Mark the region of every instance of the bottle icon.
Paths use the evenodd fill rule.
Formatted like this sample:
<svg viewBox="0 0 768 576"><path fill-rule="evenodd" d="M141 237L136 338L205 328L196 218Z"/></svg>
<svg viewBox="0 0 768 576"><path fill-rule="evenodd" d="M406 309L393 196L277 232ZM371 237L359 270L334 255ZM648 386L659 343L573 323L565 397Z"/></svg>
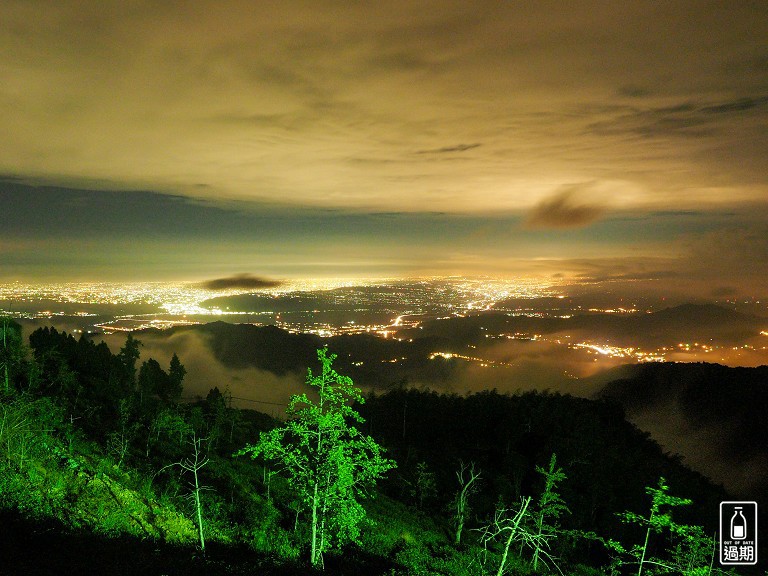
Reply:
<svg viewBox="0 0 768 576"><path fill-rule="evenodd" d="M735 507L734 515L732 516L730 525L731 539L738 540L746 539L747 535L747 531L746 520L741 511L743 507Z"/></svg>

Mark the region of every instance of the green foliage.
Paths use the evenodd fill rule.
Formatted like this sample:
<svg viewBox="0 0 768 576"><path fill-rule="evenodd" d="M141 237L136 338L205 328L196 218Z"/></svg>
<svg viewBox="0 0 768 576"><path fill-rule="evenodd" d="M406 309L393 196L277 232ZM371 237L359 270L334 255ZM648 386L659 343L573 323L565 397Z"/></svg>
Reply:
<svg viewBox="0 0 768 576"><path fill-rule="evenodd" d="M238 512L242 515L240 519L237 538L246 544L252 549L259 552L273 554L286 559L297 559L299 555L299 549L296 544L293 533L284 529L280 524L280 513L273 503L263 498L257 494L253 494L247 501L243 502Z"/></svg>
<svg viewBox="0 0 768 576"><path fill-rule="evenodd" d="M288 420L285 425L261 434L258 444L246 446L239 454L249 454L254 458L262 458L285 474L296 491L304 510L308 510L310 533L310 560L313 565L321 565L323 552L350 541L357 541L365 511L359 501L383 474L394 466L394 462L384 458L381 449L372 438L361 433L355 425L362 422L362 417L348 404L365 401L349 377L338 374L331 366L336 355L328 355L327 349L321 349L316 353L321 365L321 372L315 376L308 368L307 384L317 389L318 401L313 403L305 394L292 396L287 412Z"/></svg>
<svg viewBox="0 0 768 576"><path fill-rule="evenodd" d="M155 396L165 400L170 395L171 385L169 375L165 372L157 361L151 358L143 362L139 370L138 379L138 387L141 397L142 406L149 401Z"/></svg>
<svg viewBox="0 0 768 576"><path fill-rule="evenodd" d="M107 444L106 442L107 453L117 460L117 467L120 468L129 452L132 442L137 436L141 427L133 418L131 404L128 399L123 398L119 404L119 417L116 429L107 434Z"/></svg>
<svg viewBox="0 0 768 576"><path fill-rule="evenodd" d="M461 542L461 538L465 522L470 510L469 501L469 497L478 491L478 482L481 477L481 470L475 470L475 463L472 462L468 465L460 460L459 468L456 472L456 476L460 486L454 500L455 511L453 520L455 529L454 536L454 543L458 546Z"/></svg>
<svg viewBox="0 0 768 576"><path fill-rule="evenodd" d="M99 453L97 449L78 442L73 452L55 433L56 429L65 427L60 411L47 399L31 400L20 398L9 404L4 402L0 407L9 425L12 421L24 423L24 427L14 426L16 435L23 434L29 437L23 455L18 446L19 441L7 435L9 428L5 429L5 444L11 446L6 458L0 459L0 503L2 507L15 509L32 518L54 518L70 528L88 528L107 535L129 534L142 537L162 538L168 541L187 542L195 536L194 525L172 508L162 507L130 486L130 478L121 473L112 460L102 460L94 465L92 457L85 452Z"/></svg>
<svg viewBox="0 0 768 576"><path fill-rule="evenodd" d="M573 538L604 542L615 555L614 570L699 576L721 573L711 566L714 541L700 526L683 524L671 514L691 501L669 495L665 480L647 491L652 503L647 516L625 512L617 522L613 510L638 509L643 486L662 469L699 502L701 494L717 494L663 455L610 404L547 394L449 396L403 389L364 401L350 379L333 371L333 355L319 349L320 373L308 372L307 382L313 391L292 398L285 424L257 412L232 409L228 396L214 387L203 402L180 404L179 396L186 371L176 355L166 371L151 358L140 364L140 342L130 335L116 356L105 345L48 328L35 331L30 338L34 359L25 352L18 325L6 320L0 330L0 410L0 508L38 523L51 522L68 529L124 539L127 535L158 546L163 541L178 544L192 556L195 542L216 542L210 553L225 543L257 557L296 559L309 547L314 564L349 562L342 573L439 574L446 576L485 576L488 572L528 574L554 566L548 555L575 556ZM468 531L461 540L458 519L492 514L494 501L516 501L524 487L538 484L541 496L501 510L484 531ZM394 463L384 457L379 441L401 460L409 485L379 482L379 498L364 499ZM450 508L433 506L438 488L454 485L457 476L460 490ZM645 543L626 547L617 540L638 527L646 533ZM190 452L187 440L194 433L209 439L204 455ZM258 436L259 442L240 451L259 459L259 464L229 457L233 450ZM594 576L598 569L571 563L565 573ZM566 477L552 451L573 464ZM366 416L378 441L363 434ZM404 503L409 500L431 511L428 515ZM184 498L190 481L197 498ZM167 465L186 461L187 472ZM611 534L616 540L603 541L596 533ZM456 473L456 461L472 462ZM481 464L485 482L475 484Z"/></svg>
<svg viewBox="0 0 768 576"><path fill-rule="evenodd" d="M366 501L366 508L371 521L375 525L375 529L367 530L361 533L360 544L364 549L375 550L383 556L393 556L401 549L407 546L421 546L434 547L444 542L443 531L432 516L428 516L401 502L382 495L373 500Z"/></svg>
<svg viewBox="0 0 768 576"><path fill-rule="evenodd" d="M438 517L426 514L391 498L382 495L373 500L366 501L367 514L375 524L375 528L363 531L360 540L361 549L373 552L394 562L396 566L390 573L403 576L418 574L462 576L486 576L481 564L480 551L476 546L458 550L451 543L445 523Z"/></svg>
<svg viewBox="0 0 768 576"><path fill-rule="evenodd" d="M478 530L481 534L481 542L486 550L492 546L498 547L500 556L495 576L502 576L508 569L507 565L512 546L517 543L530 546L534 536L529 527L531 515L530 507L531 497L523 497L518 506L506 507L498 507L491 522Z"/></svg>
<svg viewBox="0 0 768 576"><path fill-rule="evenodd" d="M556 454L553 453L550 459L549 465L546 469L539 466L535 467L537 472L543 476L545 480L545 485L537 504L537 509L540 520L540 526L545 519L557 519L570 511L560 494L555 491L557 484L568 478L562 468L556 465Z"/></svg>
<svg viewBox="0 0 768 576"><path fill-rule="evenodd" d="M556 466L556 454L552 453L548 468L536 467L536 471L544 477L545 481L544 488L539 498L535 512L537 537L533 542L534 551L533 558L533 569L537 570L539 561L543 556L550 557L545 548L549 548L549 543L558 537L559 527L556 522L562 515L570 512L562 497L556 490L557 484L568 478L561 467Z"/></svg>
<svg viewBox="0 0 768 576"><path fill-rule="evenodd" d="M415 500L419 509L423 509L425 502L429 501L437 496L437 483L435 473L430 470L426 462L421 461L417 463L413 476L413 481L409 482L410 488L410 494Z"/></svg>
<svg viewBox="0 0 768 576"><path fill-rule="evenodd" d="M184 416L175 406L163 409L151 416L146 430L145 457L149 458L150 454L156 446L161 448L163 454L173 457L180 453L184 446L187 438L193 434L193 428Z"/></svg>
<svg viewBox="0 0 768 576"><path fill-rule="evenodd" d="M630 564L638 564L637 576L641 576L645 572L651 572L658 567L664 571L677 573L687 576L719 573L718 569L712 570L711 565L716 543L714 537L707 537L700 526L694 526L677 523L673 518L673 508L692 504L692 500L670 495L667 483L663 477L659 479L658 487L647 487L646 492L651 498L651 505L648 517L631 512L625 512L618 515L624 522L638 525L645 528L645 538L642 545L636 544L628 549L616 541L608 540L605 544L616 553L613 564L614 568ZM651 554L651 535L659 535L667 532L667 541L671 543L664 556L655 556Z"/></svg>
<svg viewBox="0 0 768 576"><path fill-rule="evenodd" d="M29 465L30 461L46 453L49 447L54 441L51 434L55 429L64 427L61 410L51 399L45 398L35 400L22 396L0 400L0 458L3 458L6 467L22 471Z"/></svg>
<svg viewBox="0 0 768 576"><path fill-rule="evenodd" d="M21 326L5 316L0 319L0 393L7 394L11 392L18 375L24 359L24 350L21 335Z"/></svg>
<svg viewBox="0 0 768 576"><path fill-rule="evenodd" d="M556 456L553 452L547 468L536 466L536 471L544 477L544 486L537 502L532 506L532 497L523 497L518 506L506 507L498 505L492 521L481 529L481 541L486 550L493 548L497 549L500 556L496 573L500 576L508 570L507 564L511 559L510 553L513 545L518 544L521 553L525 547L533 552L531 566L534 571L538 570L540 562L562 573L551 551L553 543L563 534L557 522L560 517L569 512L564 500L556 490L558 484L567 478L563 470L556 463Z"/></svg>
<svg viewBox="0 0 768 576"><path fill-rule="evenodd" d="M133 391L136 381L136 364L140 356L140 350L141 342L133 337L132 333L129 332L124 345L119 352L117 356L118 374L118 378L121 383L125 395Z"/></svg>

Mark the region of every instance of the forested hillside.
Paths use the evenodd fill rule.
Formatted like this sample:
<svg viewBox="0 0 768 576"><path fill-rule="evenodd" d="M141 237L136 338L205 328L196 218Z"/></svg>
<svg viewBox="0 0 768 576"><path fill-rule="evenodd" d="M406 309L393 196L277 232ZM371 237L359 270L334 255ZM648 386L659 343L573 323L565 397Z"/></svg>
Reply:
<svg viewBox="0 0 768 576"><path fill-rule="evenodd" d="M618 403L539 393L506 395L490 392L461 397L399 387L365 399L350 379L334 370L332 350L319 349L309 365L306 394L293 397L286 422L232 407L226 388L214 382L204 400L182 403L186 367L176 355L167 367L141 355L141 343L130 335L117 353L104 344L44 327L23 338L19 325L5 318L0 341L0 572L11 574L339 574L435 574L456 575L558 573L576 574L637 573L639 567L657 574L716 574L711 565L715 514L724 492L668 455L644 433L627 422Z"/></svg>

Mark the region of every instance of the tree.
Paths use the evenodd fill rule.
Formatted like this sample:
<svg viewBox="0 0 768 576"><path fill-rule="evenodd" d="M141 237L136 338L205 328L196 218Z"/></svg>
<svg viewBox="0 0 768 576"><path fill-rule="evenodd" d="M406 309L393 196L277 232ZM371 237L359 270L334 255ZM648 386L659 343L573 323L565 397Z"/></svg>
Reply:
<svg viewBox="0 0 768 576"><path fill-rule="evenodd" d="M540 557L545 552L542 546L542 542L546 542L557 537L557 527L553 522L563 514L570 512L560 495L555 490L557 484L567 478L561 467L556 467L556 454L553 453L550 460L549 467L545 469L536 465L536 471L545 477L545 485L537 505L536 520L537 538L534 542L533 568L537 570Z"/></svg>
<svg viewBox="0 0 768 576"><path fill-rule="evenodd" d="M423 510L426 501L435 497L438 493L436 476L434 472L430 471L427 463L422 461L417 463L414 474L413 482L408 482L411 488L410 493L412 497L416 499L418 509Z"/></svg>
<svg viewBox="0 0 768 576"><path fill-rule="evenodd" d="M304 509L308 511L310 555L311 565L322 566L323 553L327 550L358 539L365 512L359 501L384 473L395 466L394 462L383 457L383 450L368 436L363 435L355 425L363 422L362 417L349 405L353 402L363 403L364 399L349 377L338 374L331 366L336 356L323 348L316 352L322 371L315 375L309 368L306 383L317 390L318 399L315 403L304 394L292 396L286 412L288 418L285 425L260 434L258 443L244 447L237 455L249 454L253 459L262 458L288 477L291 486L296 490Z"/></svg>
<svg viewBox="0 0 768 576"><path fill-rule="evenodd" d="M646 487L646 493L651 496L652 502L649 514L647 518L632 512L625 512L619 515L623 522L637 524L646 528L644 541L642 545L635 545L628 552L620 543L610 540L606 542L609 547L620 554L628 554L636 559L638 567L637 575L642 576L646 565L652 565L659 566L668 571L673 569L670 561L650 556L649 551L650 537L652 533L660 533L665 530L669 531L671 540L673 536L680 540L676 555L679 559L684 557L687 567L680 570L682 574L693 574L697 567L693 565L696 561L701 561L701 552L708 544L708 539L704 534L700 527L677 524L672 517L672 507L692 504L692 500L669 495L669 488L663 476L659 481L658 488ZM619 557L618 564L622 565L636 563L623 560Z"/></svg>
<svg viewBox="0 0 768 576"><path fill-rule="evenodd" d="M229 428L230 434L230 442L233 435L234 419L232 416L233 411L227 407L227 401L225 397L217 387L213 387L208 393L202 407L203 425L213 447L218 447L219 441L223 435L225 426Z"/></svg>
<svg viewBox="0 0 768 576"><path fill-rule="evenodd" d="M502 539L501 557L497 571L495 576L502 576L505 570L510 549L515 542L529 543L534 535L526 528L526 523L530 515L529 508L531 497L523 497L519 506L511 508L500 507L496 510L493 521L484 527L477 530L482 533L481 541L486 549L492 543Z"/></svg>
<svg viewBox="0 0 768 576"><path fill-rule="evenodd" d="M455 537L454 541L457 546L460 544L463 529L467 515L469 511L468 497L475 492L477 488L477 483L482 475L480 470L475 471L475 463L472 462L468 465L461 460L459 464L459 469L456 474L460 487L455 500L456 509L454 517L455 525Z"/></svg>
<svg viewBox="0 0 768 576"><path fill-rule="evenodd" d="M522 497L519 506L506 508L501 505L497 506L494 518L488 525L479 529L483 546L487 549L490 544L501 541L501 559L496 574L500 576L505 572L508 555L511 548L516 542L520 543L521 550L526 547L534 551L534 559L544 559L561 574L563 573L549 552L550 542L556 535L555 531L544 523L544 517L558 515L567 509L558 495L554 493L554 484L565 476L561 470L555 468L555 460L553 455L548 471L537 467L537 470L546 475L552 471L552 486L546 487L539 500L537 511L531 505L532 497Z"/></svg>
<svg viewBox="0 0 768 576"><path fill-rule="evenodd" d="M145 456L149 458L151 449L154 445L163 446L168 449L173 447L169 441L161 443L161 435L166 434L168 440L174 439L177 446L181 446L185 438L193 432L193 428L179 412L177 408L173 407L169 407L161 410L150 419L146 432L147 436L145 446Z"/></svg>
<svg viewBox="0 0 768 576"><path fill-rule="evenodd" d="M0 321L0 379L2 379L2 389L4 393L8 394L16 372L24 357L24 352L21 335L21 326L7 317L3 317Z"/></svg>
<svg viewBox="0 0 768 576"><path fill-rule="evenodd" d="M119 418L116 429L107 434L107 451L117 459L117 469L121 467L130 449L131 444L138 432L140 427L138 422L133 421L132 407L131 402L127 399L121 399L119 405Z"/></svg>
<svg viewBox="0 0 768 576"><path fill-rule="evenodd" d="M168 469L178 466L184 471L192 474L192 481L189 482L190 491L188 496L192 501L194 505L200 550L205 556L205 536L201 495L203 491L212 489L208 486L202 485L200 479L200 472L210 461L207 455L204 455L202 449L203 442L207 442L208 438L199 438L194 431L190 430L190 442L192 449L192 456L183 458L182 460L169 464L160 469L155 475L159 474Z"/></svg>
<svg viewBox="0 0 768 576"><path fill-rule="evenodd" d="M199 540L202 553L205 554L205 544L203 520L202 507L200 495L202 490L208 488L201 485L199 479L199 471L209 463L209 459L201 454L201 444L205 439L198 438L193 434L192 439L193 457L185 459L179 462L179 466L184 470L192 474L194 481L191 485L192 491L190 495L194 501L197 521Z"/></svg>
<svg viewBox="0 0 768 576"><path fill-rule="evenodd" d="M168 380L167 399L174 402L178 402L183 391L183 380L187 372L185 368L181 363L176 353L174 353L169 366Z"/></svg>
<svg viewBox="0 0 768 576"><path fill-rule="evenodd" d="M155 359L151 358L141 364L138 377L138 386L142 405L148 397L156 397L166 404L173 404L178 402L182 392L182 382L186 371L175 353L170 364L170 373L166 373Z"/></svg>
<svg viewBox="0 0 768 576"><path fill-rule="evenodd" d="M717 532L710 536L706 534L701 526L691 525L677 525L676 531L679 538L676 544L670 551L670 564L675 571L685 576L709 576L723 573L718 569L713 569L714 558L717 548Z"/></svg>
<svg viewBox="0 0 768 576"><path fill-rule="evenodd" d="M121 372L121 379L126 393L132 391L135 385L136 377L136 363L140 357L140 353L139 348L142 344L142 342L134 338L131 332L129 332L124 345L116 356Z"/></svg>
<svg viewBox="0 0 768 576"><path fill-rule="evenodd" d="M145 402L155 394L157 389L162 385L161 380L167 378L167 374L163 371L158 362L151 358L142 363L138 373L137 386L139 397L139 402L143 410Z"/></svg>

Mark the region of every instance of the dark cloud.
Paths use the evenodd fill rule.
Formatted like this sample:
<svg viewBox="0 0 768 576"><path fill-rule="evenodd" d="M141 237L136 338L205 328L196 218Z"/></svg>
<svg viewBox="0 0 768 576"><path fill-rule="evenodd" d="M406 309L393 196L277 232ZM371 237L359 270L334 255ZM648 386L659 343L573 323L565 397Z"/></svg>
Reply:
<svg viewBox="0 0 768 576"><path fill-rule="evenodd" d="M687 101L672 105L631 110L628 114L625 109L612 119L595 122L589 126L590 131L603 135L614 135L628 132L647 137L678 136L713 136L725 130L732 129L730 124L722 125L722 119L746 113L755 113L768 106L768 96L758 96L756 97L742 97L730 100L704 104Z"/></svg>
<svg viewBox="0 0 768 576"><path fill-rule="evenodd" d="M233 276L209 280L201 283L201 287L211 290L221 290L238 289L255 290L280 287L283 283L282 281L259 277L248 274L239 274Z"/></svg>
<svg viewBox="0 0 768 576"><path fill-rule="evenodd" d="M649 88L631 84L623 86L618 91L619 95L624 96L631 98L642 98L650 96L653 92Z"/></svg>
<svg viewBox="0 0 768 576"><path fill-rule="evenodd" d="M707 114L719 114L736 113L745 111L768 105L768 95L754 98L747 97L738 99L733 101L723 102L715 105L702 107L700 112Z"/></svg>
<svg viewBox="0 0 768 576"><path fill-rule="evenodd" d="M593 187L592 183L569 185L561 188L559 192L541 202L531 211L525 223L528 228L574 228L583 227L593 223L606 213L607 207L587 198L582 198L585 192L589 195Z"/></svg>
<svg viewBox="0 0 768 576"><path fill-rule="evenodd" d="M439 154L446 153L463 152L471 149L480 147L482 145L479 143L475 143L473 144L461 144L453 146L443 147L435 149L425 150L418 151L417 154Z"/></svg>

